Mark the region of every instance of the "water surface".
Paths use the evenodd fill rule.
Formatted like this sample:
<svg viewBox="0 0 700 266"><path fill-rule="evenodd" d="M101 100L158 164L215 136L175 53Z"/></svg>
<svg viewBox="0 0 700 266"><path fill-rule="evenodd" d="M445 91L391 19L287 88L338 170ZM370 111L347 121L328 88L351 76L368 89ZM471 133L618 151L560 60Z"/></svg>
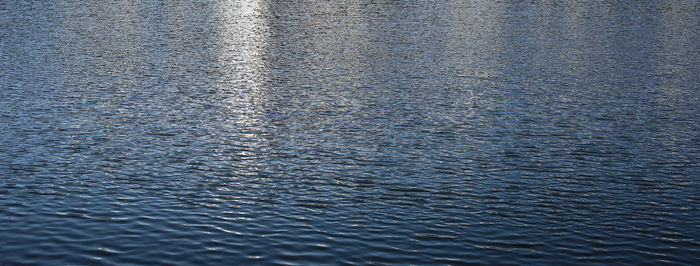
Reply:
<svg viewBox="0 0 700 266"><path fill-rule="evenodd" d="M697 1L549 1L526 3L519 1L306 1L121 1L114 3L71 1L9 1L0 6L0 264L174 264L219 265L230 263L299 264L462 264L466 263L567 264L695 264L700 252L700 190L699 19Z"/></svg>

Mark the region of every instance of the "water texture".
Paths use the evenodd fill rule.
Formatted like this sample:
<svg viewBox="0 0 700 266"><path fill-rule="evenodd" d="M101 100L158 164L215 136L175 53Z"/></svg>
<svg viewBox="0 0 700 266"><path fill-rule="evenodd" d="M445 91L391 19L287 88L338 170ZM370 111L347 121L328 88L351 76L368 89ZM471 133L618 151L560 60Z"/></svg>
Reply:
<svg viewBox="0 0 700 266"><path fill-rule="evenodd" d="M0 264L96 265L161 264L221 265L228 264L510 264L695 264L700 254L700 120L699 1L167 1L6 1L0 5Z"/></svg>

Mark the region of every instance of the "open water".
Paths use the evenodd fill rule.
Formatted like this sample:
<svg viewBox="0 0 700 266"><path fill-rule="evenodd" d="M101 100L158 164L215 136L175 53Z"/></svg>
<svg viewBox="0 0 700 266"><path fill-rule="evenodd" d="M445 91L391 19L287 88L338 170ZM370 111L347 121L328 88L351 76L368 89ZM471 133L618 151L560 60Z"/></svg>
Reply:
<svg viewBox="0 0 700 266"><path fill-rule="evenodd" d="M0 5L0 264L96 265L161 264L205 265L248 264L606 264L696 264L700 253L700 70L699 1L273 1L4 1Z"/></svg>

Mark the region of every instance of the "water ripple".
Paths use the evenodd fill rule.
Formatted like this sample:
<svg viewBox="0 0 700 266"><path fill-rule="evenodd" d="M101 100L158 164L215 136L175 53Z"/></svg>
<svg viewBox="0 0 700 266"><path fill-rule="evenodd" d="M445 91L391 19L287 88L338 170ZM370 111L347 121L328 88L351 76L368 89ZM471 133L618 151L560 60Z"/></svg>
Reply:
<svg viewBox="0 0 700 266"><path fill-rule="evenodd" d="M589 3L566 1L560 3L429 1L233 1L86 3L70 1L35 2L8 1L0 9L0 258L0 264L69 264L73 265L170 264L220 265L225 264L694 264L700 248L698 221L699 132L697 22L692 1Z"/></svg>

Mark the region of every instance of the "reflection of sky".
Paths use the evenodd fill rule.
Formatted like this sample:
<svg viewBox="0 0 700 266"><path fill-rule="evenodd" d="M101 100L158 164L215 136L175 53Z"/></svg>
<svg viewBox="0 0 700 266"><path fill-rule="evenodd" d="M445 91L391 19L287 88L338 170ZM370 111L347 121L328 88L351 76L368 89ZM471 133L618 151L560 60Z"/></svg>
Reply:
<svg viewBox="0 0 700 266"><path fill-rule="evenodd" d="M659 75L663 75L669 77L672 82L666 82L663 89L671 97L683 98L683 91L697 91L697 88L692 88L693 84L698 84L698 72L700 64L698 64L698 54L700 50L700 38L698 30L700 27L700 20L694 15L693 11L692 3L681 1L662 2L659 6L660 11L656 21L657 25L655 33L658 37L654 45L660 49L656 54L657 60L656 70ZM668 86L668 84L685 84L685 86ZM674 75L674 73L681 73L684 75ZM697 98L698 94L693 97Z"/></svg>
<svg viewBox="0 0 700 266"><path fill-rule="evenodd" d="M654 68L655 90L654 97L660 109L664 110L667 118L659 123L659 132L665 132L659 138L664 146L669 150L678 150L688 144L687 140L697 136L697 130L700 125L696 117L699 111L698 104L700 100L700 91L697 86L700 82L700 64L698 64L698 54L700 50L700 38L698 30L700 26L700 19L691 10L697 10L697 1L694 8L692 1L671 1L660 3L657 7L659 11L655 21L654 29L655 39L654 48L659 49L654 52ZM684 154L674 154L681 159Z"/></svg>
<svg viewBox="0 0 700 266"><path fill-rule="evenodd" d="M606 102L613 102L616 96L645 101L645 96L631 90L619 95L615 88L626 83L642 82L651 75L656 80L662 94L656 94L656 100L663 104L685 104L698 96L689 89L695 81L692 71L698 53L692 44L697 38L693 29L698 22L682 4L600 4L593 6L568 2L558 5L527 3L473 3L447 2L448 8L406 2L389 4L320 2L272 3L264 1L213 2L200 8L178 3L101 6L98 10L84 10L77 6L61 6L72 11L63 13L53 21L79 21L63 28L59 57L65 71L82 74L61 76L72 90L71 97L93 97L79 90L108 88L95 109L110 110L112 104L128 118L141 108L165 112L188 112L183 99L196 99L198 91L211 90L221 110L216 116L222 128L243 137L258 140L268 119L277 119L266 107L282 109L291 116L320 116L317 120L280 119L282 127L307 130L325 125L374 128L379 125L362 124L370 114L391 117L411 117L436 121L465 121L476 131L505 124L496 118L484 119L495 114L516 113L518 118L537 119L536 115L556 113L562 121L588 108L600 118L614 112ZM561 103L558 111L536 101ZM442 102L442 109L420 109L419 105L431 106ZM389 106L406 104L405 112ZM525 93L537 93L540 97L531 97ZM308 13L289 13L305 9ZM647 11L633 11L636 6ZM144 105L135 108L133 102ZM644 90L658 90L648 86Z"/></svg>

